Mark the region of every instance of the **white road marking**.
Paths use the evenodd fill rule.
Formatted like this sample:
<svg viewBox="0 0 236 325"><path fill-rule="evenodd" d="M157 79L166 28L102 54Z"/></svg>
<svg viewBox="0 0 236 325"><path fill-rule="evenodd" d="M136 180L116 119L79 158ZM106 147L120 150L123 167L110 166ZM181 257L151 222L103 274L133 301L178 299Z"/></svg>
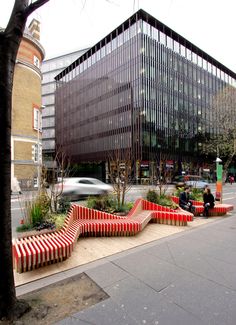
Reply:
<svg viewBox="0 0 236 325"><path fill-rule="evenodd" d="M236 199L236 196L232 197L226 198L223 198L223 201L227 200Z"/></svg>
<svg viewBox="0 0 236 325"><path fill-rule="evenodd" d="M231 194L232 196L232 192L224 192L223 190L223 195L226 195Z"/></svg>

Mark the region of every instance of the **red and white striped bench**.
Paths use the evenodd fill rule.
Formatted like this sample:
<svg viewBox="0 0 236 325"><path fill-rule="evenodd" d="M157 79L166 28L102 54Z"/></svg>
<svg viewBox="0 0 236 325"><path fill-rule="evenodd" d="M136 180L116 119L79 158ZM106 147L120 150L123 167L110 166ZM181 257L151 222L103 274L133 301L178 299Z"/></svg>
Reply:
<svg viewBox="0 0 236 325"><path fill-rule="evenodd" d="M34 235L19 239L13 239L13 252L14 266L17 272L25 272L49 264L62 261L71 256L75 244L80 236L131 236L143 230L147 224L151 221L163 224L178 225L187 225L187 222L193 220L193 215L181 209L174 210L167 207L160 206L142 199L138 199L129 213L126 217L118 216L77 205L72 205L65 220L63 228L60 230L46 234Z"/></svg>
<svg viewBox="0 0 236 325"><path fill-rule="evenodd" d="M222 204L218 203L213 208L209 210L209 216L222 216L227 214L227 212L229 212L233 210L233 205L227 204ZM195 215L197 216L203 213L204 209L203 204L203 202L199 201L191 200L195 209L194 214ZM179 198L175 196L172 196L172 200L177 204L179 204Z"/></svg>

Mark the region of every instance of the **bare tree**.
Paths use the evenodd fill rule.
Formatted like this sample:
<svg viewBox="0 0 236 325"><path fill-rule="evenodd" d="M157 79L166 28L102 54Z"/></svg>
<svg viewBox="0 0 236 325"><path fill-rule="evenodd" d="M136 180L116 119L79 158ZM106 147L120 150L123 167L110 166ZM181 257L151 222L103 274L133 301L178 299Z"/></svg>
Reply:
<svg viewBox="0 0 236 325"><path fill-rule="evenodd" d="M116 196L118 207L119 208L124 205L126 193L129 191L132 185L131 175L132 167L132 160L131 153L130 149L116 149L108 154L109 176Z"/></svg>
<svg viewBox="0 0 236 325"><path fill-rule="evenodd" d="M222 90L217 92L217 93L213 99L211 116L208 118L211 122L210 127L211 131L214 130L214 134L208 134L204 140L203 147L204 152L211 155L215 157L217 156L223 159L224 163L224 176L226 176L227 170L232 161L235 156L236 152L236 116L235 112L236 104L236 89L231 86L227 86Z"/></svg>
<svg viewBox="0 0 236 325"><path fill-rule="evenodd" d="M61 196L63 193L63 182L64 178L69 176L71 168L70 160L66 153L65 152L62 147L57 146L57 148L53 163L52 176L52 180L50 186L50 192L49 190L50 195L51 207L53 211L53 212L57 213L58 209L58 201ZM58 180L58 175L60 176L61 186L58 186L57 182Z"/></svg>
<svg viewBox="0 0 236 325"><path fill-rule="evenodd" d="M154 184L154 177L156 181L156 186L158 190L158 193L160 196L165 194L168 189L168 180L169 172L167 168L166 169L166 165L168 157L168 153L167 153L160 151L155 151L157 152L153 153L152 158L154 162L154 167L156 170L151 172L154 174L152 175L153 181Z"/></svg>
<svg viewBox="0 0 236 325"><path fill-rule="evenodd" d="M14 283L12 261L12 247L11 216L10 201L11 193L11 126L12 104L12 94L14 71L17 53L22 39L27 19L31 13L50 0L38 0L33 2L28 0L15 0L14 6L8 23L6 29L0 31L0 95L0 159L0 209L1 213L0 222L0 308L0 320L3 316L7 319L17 318L29 308L25 302L17 301Z"/></svg>

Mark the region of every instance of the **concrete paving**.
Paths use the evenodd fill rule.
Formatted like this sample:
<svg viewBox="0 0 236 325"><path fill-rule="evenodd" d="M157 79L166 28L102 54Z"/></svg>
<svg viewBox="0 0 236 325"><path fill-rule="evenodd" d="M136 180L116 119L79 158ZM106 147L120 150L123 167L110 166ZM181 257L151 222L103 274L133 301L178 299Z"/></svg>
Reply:
<svg viewBox="0 0 236 325"><path fill-rule="evenodd" d="M60 272L43 277L31 282L25 281L17 287L17 294L19 295L83 272L93 279L109 295L108 299L85 310L77 313L57 323L57 324L124 325L142 324L185 325L195 324L234 325L236 321L236 223L235 214L223 218L195 219L195 226L185 227L185 231L181 231L155 239L150 242L143 243L129 249L122 250L118 253L110 253L110 255L73 268L65 269ZM116 238L122 243L123 238ZM153 225L155 226L166 227L163 225ZM30 272L24 276L29 277ZM174 228L179 227L168 226Z"/></svg>
<svg viewBox="0 0 236 325"><path fill-rule="evenodd" d="M49 265L46 267L39 268L32 271L19 274L20 273L15 273L15 283L17 286L25 284L60 272L64 272L71 269L103 258L145 244L183 231L187 231L210 222L214 222L215 218L206 219L200 218L195 218L193 222L189 222L188 226L176 226L156 224L148 224L143 231L134 236L118 237L95 237L79 238L79 240L73 251L72 256L66 260L62 262Z"/></svg>

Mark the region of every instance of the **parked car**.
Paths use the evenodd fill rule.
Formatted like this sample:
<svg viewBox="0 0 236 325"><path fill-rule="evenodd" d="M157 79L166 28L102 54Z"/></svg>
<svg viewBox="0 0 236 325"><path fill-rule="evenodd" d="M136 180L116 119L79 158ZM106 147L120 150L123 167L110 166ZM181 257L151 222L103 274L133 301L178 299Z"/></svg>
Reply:
<svg viewBox="0 0 236 325"><path fill-rule="evenodd" d="M209 185L209 183L198 175L179 175L174 178L173 183L177 188L186 186L190 186L196 188L202 189Z"/></svg>
<svg viewBox="0 0 236 325"><path fill-rule="evenodd" d="M112 186L108 184L106 184L99 180L94 178L77 177L73 177L71 178L64 178L63 181L63 185L61 181L59 184L58 182L57 187L59 191L62 187L62 196L69 197L71 200L89 196L103 195L111 193L113 190Z"/></svg>

